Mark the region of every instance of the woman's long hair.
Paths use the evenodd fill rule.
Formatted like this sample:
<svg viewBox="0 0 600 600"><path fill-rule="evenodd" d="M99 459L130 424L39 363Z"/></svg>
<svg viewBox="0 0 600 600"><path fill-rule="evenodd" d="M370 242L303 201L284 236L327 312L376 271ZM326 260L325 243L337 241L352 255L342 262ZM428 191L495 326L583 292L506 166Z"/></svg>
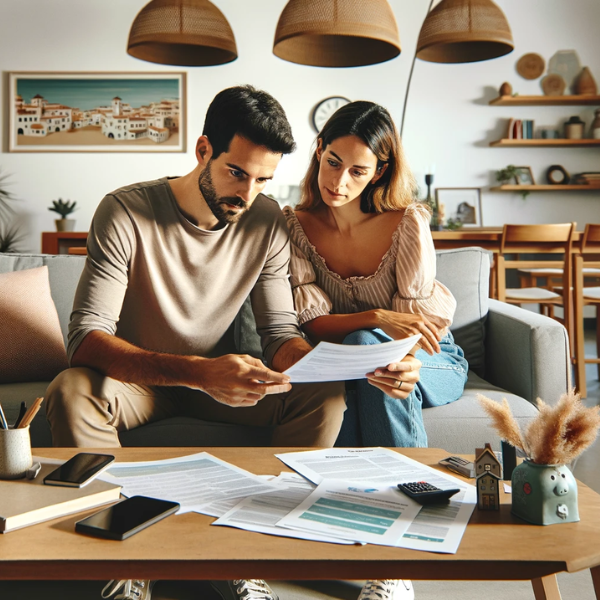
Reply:
<svg viewBox="0 0 600 600"><path fill-rule="evenodd" d="M326 123L316 138L321 140L323 152L335 139L351 135L357 136L369 147L378 159L377 170L387 164L387 169L375 184L369 183L361 195L361 210L366 213L373 212L377 213L400 210L412 203L414 190L416 186L414 178L406 162L402 146L395 126L387 110L381 106L367 101L357 101L348 104L337 110ZM316 208L322 201L318 185L319 161L315 150L305 177L301 183L302 195L301 202L296 206L296 210L310 210Z"/></svg>

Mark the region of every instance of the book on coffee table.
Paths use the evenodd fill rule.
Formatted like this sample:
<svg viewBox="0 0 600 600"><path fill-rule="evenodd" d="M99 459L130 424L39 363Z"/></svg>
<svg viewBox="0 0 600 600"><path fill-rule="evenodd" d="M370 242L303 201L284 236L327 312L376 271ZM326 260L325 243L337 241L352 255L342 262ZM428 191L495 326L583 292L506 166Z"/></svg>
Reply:
<svg viewBox="0 0 600 600"><path fill-rule="evenodd" d="M34 480L21 479L17 480L0 480L0 532L4 533L44 521L82 511L119 500L121 487L117 485L96 479L84 488L61 487L44 485L43 481L44 477L57 468L56 462L45 464L42 459L42 467L40 472Z"/></svg>

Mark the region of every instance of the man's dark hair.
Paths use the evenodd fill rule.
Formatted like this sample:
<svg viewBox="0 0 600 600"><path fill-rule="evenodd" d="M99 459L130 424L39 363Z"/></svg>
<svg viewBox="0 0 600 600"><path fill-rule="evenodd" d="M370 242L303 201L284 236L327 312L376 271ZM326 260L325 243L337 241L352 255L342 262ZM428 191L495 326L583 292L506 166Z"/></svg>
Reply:
<svg viewBox="0 0 600 600"><path fill-rule="evenodd" d="M213 149L212 159L216 159L222 153L228 151L232 139L237 134L260 146L264 146L274 153L288 154L294 151L296 146L289 123L283 109L277 100L267 93L248 85L228 88L220 92L211 102L206 115L203 132L210 142Z"/></svg>

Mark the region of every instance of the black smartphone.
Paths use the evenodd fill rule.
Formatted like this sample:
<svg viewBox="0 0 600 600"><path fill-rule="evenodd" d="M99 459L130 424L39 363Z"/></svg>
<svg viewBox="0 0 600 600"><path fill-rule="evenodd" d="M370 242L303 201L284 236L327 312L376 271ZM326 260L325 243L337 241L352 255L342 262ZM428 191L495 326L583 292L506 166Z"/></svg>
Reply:
<svg viewBox="0 0 600 600"><path fill-rule="evenodd" d="M51 485L81 488L88 484L98 475L109 467L115 460L114 456L105 454L85 453L78 453L44 478L44 484Z"/></svg>
<svg viewBox="0 0 600 600"><path fill-rule="evenodd" d="M176 512L180 507L179 503L142 496L133 496L75 523L75 531L108 539L123 540L168 516Z"/></svg>

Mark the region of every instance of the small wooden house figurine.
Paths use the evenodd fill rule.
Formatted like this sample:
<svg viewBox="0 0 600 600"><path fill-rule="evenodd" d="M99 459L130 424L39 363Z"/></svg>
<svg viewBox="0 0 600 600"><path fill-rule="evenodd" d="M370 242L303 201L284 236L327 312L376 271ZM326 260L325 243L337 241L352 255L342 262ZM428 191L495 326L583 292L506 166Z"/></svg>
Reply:
<svg viewBox="0 0 600 600"><path fill-rule="evenodd" d="M499 510L499 488L501 480L500 464L493 452L489 443L486 443L484 448L480 448L476 449L475 463L476 483L478 508L482 510Z"/></svg>

